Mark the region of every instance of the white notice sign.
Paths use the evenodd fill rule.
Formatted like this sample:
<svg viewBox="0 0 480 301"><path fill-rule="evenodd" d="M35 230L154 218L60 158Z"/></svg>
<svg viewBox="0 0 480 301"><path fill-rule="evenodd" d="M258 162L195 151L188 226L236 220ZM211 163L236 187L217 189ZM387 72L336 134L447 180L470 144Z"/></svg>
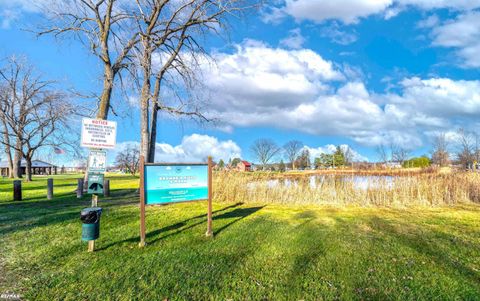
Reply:
<svg viewBox="0 0 480 301"><path fill-rule="evenodd" d="M83 147L103 149L114 149L116 142L116 131L117 123L113 121L101 120L84 118L82 121L82 133L81 146Z"/></svg>

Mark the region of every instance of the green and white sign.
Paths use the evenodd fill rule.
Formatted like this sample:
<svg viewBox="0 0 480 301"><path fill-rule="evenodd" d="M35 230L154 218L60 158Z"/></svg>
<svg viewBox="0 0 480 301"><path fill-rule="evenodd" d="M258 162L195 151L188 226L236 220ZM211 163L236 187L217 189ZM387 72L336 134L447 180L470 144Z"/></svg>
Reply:
<svg viewBox="0 0 480 301"><path fill-rule="evenodd" d="M88 171L91 173L105 173L106 169L106 151L96 150L90 150L90 152L88 162Z"/></svg>
<svg viewBox="0 0 480 301"><path fill-rule="evenodd" d="M104 176L103 174L93 173L89 173L88 176L88 188L87 192L90 194L103 194Z"/></svg>
<svg viewBox="0 0 480 301"><path fill-rule="evenodd" d="M145 182L145 204L149 205L181 202L203 200L208 200L208 164L199 164L197 165L145 165L145 172L144 176Z"/></svg>

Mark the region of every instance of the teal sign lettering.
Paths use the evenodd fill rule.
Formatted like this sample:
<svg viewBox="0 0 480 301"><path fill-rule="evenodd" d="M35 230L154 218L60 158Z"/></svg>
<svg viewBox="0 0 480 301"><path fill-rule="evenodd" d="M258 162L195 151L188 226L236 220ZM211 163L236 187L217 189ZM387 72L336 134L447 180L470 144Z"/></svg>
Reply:
<svg viewBox="0 0 480 301"><path fill-rule="evenodd" d="M208 165L145 165L145 201L146 205L171 203L202 200L208 200Z"/></svg>

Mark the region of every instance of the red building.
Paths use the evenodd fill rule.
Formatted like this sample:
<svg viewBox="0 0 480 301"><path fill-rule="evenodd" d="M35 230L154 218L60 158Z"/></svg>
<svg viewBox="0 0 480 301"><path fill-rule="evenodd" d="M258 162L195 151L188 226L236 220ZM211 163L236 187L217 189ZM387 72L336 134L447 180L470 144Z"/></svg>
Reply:
<svg viewBox="0 0 480 301"><path fill-rule="evenodd" d="M251 171L252 165L247 161L240 161L237 165L237 170L240 171Z"/></svg>

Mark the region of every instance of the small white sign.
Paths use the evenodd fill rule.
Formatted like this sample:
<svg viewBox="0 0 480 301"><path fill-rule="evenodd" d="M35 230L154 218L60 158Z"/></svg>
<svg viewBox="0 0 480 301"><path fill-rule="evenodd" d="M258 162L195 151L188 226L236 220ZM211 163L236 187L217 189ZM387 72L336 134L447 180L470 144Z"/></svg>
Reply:
<svg viewBox="0 0 480 301"><path fill-rule="evenodd" d="M116 142L116 131L117 123L113 121L102 120L83 118L82 123L82 133L81 146L84 147L102 149L114 149Z"/></svg>
<svg viewBox="0 0 480 301"><path fill-rule="evenodd" d="M106 151L91 150L89 155L88 166L88 171L94 173L105 173L106 169Z"/></svg>

